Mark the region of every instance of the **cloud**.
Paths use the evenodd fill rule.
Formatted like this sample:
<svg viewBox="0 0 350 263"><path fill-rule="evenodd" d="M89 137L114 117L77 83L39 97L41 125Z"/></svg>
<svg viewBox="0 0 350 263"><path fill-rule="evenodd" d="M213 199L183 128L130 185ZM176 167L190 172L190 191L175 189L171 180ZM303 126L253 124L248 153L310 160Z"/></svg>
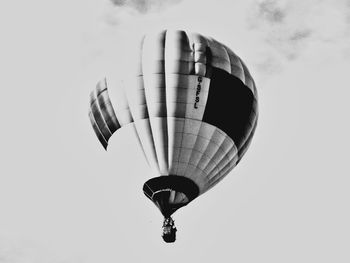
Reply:
<svg viewBox="0 0 350 263"><path fill-rule="evenodd" d="M246 18L247 22L247 29L255 36L257 43L261 43L264 53L259 62L257 61L258 67L263 70L280 69L284 67L282 65L300 58L308 58L321 59L319 57L341 56L347 52L350 38L349 21L350 8L348 0L333 1L329 0L307 0L303 1L281 0L256 0L252 2Z"/></svg>
<svg viewBox="0 0 350 263"><path fill-rule="evenodd" d="M123 8L128 8L133 9L139 12L144 14L151 11L158 10L158 11L169 6L176 4L182 1L183 0L111 0L112 4L115 6Z"/></svg>
<svg viewBox="0 0 350 263"><path fill-rule="evenodd" d="M47 249L35 243L28 241L14 241L10 239L0 238L0 262L3 263L68 263L73 261L67 260L59 256L57 256Z"/></svg>
<svg viewBox="0 0 350 263"><path fill-rule="evenodd" d="M273 0L269 0L261 2L257 5L258 17L262 18L272 23L282 23L286 15L286 10L284 10L278 5L277 1Z"/></svg>
<svg viewBox="0 0 350 263"><path fill-rule="evenodd" d="M285 58L291 60L295 59L300 53L304 45L313 34L313 29L303 23L303 16L306 15L299 11L299 6L294 4L290 1L262 0L258 1L254 1L250 10L247 16L248 29L255 32L268 47L272 47Z"/></svg>
<svg viewBox="0 0 350 263"><path fill-rule="evenodd" d="M173 1L169 0L165 1L155 0L146 1L126 0L109 0L109 5L105 8L100 21L104 25L103 30L99 30L98 35L93 37L95 44L95 53L101 64L108 59L112 60L111 53L116 57L119 51L127 48L132 35L138 33L143 34L150 30L161 28L177 28L196 32L213 37L230 47L245 60L254 73L263 77L270 76L284 70L290 63L302 63L313 60L315 64L325 62L336 57L342 59L350 57L350 0L306 0L302 1L286 0L236 0L206 1L205 3L201 0Z"/></svg>

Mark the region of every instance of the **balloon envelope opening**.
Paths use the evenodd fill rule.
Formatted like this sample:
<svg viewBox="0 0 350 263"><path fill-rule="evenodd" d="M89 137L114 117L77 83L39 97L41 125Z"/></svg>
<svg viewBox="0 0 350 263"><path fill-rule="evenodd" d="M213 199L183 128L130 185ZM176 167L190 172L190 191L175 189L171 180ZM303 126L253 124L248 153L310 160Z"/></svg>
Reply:
<svg viewBox="0 0 350 263"><path fill-rule="evenodd" d="M143 189L145 195L158 207L165 218L169 218L176 210L188 204L199 195L199 187L191 180L185 177L181 176L176 176L171 175L167 176L162 176L153 178L149 180L144 184Z"/></svg>

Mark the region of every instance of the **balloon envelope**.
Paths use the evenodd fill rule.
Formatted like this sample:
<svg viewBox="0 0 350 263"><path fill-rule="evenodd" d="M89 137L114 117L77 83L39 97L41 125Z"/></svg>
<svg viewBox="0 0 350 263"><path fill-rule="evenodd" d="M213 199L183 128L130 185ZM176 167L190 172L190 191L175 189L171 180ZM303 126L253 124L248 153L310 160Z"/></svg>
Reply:
<svg viewBox="0 0 350 263"><path fill-rule="evenodd" d="M251 142L257 123L258 114L257 105L257 93L254 81L242 60L226 46L211 38L199 34L166 30L147 35L141 40L138 59L127 62L134 65L135 70L121 76L116 75L102 80L91 94L89 115L94 131L104 148L108 150L108 142L111 136L118 136L118 129L127 127L135 130L145 156L154 175L146 181L143 188L145 195L157 205L164 216L168 217L174 212L211 188L233 169L241 159Z"/></svg>

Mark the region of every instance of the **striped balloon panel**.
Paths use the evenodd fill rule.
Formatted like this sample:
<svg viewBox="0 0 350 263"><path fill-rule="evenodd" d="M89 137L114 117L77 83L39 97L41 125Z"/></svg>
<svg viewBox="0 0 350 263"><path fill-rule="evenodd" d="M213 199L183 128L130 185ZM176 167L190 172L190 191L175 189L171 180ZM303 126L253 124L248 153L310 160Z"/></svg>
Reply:
<svg viewBox="0 0 350 263"><path fill-rule="evenodd" d="M111 102L109 98L107 87L106 80L104 79L97 84L96 89L91 92L90 97L90 102L89 115L90 121L95 132L99 140L105 149L107 147L108 141L111 136L116 130L120 128L120 125L118 121Z"/></svg>
<svg viewBox="0 0 350 263"><path fill-rule="evenodd" d="M146 36L143 42L143 50L157 50L157 52L144 52L140 59L142 76L143 80L142 85L133 95L141 99L142 103L147 102L148 118L149 124L144 121L138 123L136 127L142 127L138 131L142 144L147 136L149 138L145 140L144 147L145 152L150 152L149 148L153 141L153 147L156 153L152 157L151 164L157 162L159 171L161 175L169 174L170 169L174 169L174 157L179 158L174 146L176 139L181 141L181 137L175 139L175 133L178 123L174 121L175 117L201 120L205 109L205 104L208 94L210 79L200 76L190 75L194 70L194 62L192 54L192 50L187 36L184 32L177 31L166 34L164 31L159 34ZM129 105L135 105L133 98L129 97ZM132 112L137 111L132 109Z"/></svg>

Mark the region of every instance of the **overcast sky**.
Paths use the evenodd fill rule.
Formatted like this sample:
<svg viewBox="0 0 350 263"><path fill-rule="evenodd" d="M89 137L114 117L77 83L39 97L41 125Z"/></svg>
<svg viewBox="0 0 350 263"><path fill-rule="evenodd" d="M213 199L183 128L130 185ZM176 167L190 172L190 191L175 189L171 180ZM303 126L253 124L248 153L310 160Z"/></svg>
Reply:
<svg viewBox="0 0 350 263"><path fill-rule="evenodd" d="M30 263L165 262L269 262L350 262L349 164L350 132L349 114L350 22L350 0L344 0L248 0L225 0L215 1L193 0L142 0L59 0L34 0L30 1L1 1L0 6L0 75L2 100L0 104L1 129L0 144L0 263ZM88 102L90 89L110 70L119 71L132 55L129 47L138 35L154 28L178 28L197 32L214 37L231 48L245 61L256 81L259 93L260 115L258 128L250 149L241 162L220 184L174 215L179 234L175 244L165 244L160 237L162 218L158 210L142 193L142 184L151 174L134 137L120 131L112 152L105 152L96 139L88 119Z"/></svg>

